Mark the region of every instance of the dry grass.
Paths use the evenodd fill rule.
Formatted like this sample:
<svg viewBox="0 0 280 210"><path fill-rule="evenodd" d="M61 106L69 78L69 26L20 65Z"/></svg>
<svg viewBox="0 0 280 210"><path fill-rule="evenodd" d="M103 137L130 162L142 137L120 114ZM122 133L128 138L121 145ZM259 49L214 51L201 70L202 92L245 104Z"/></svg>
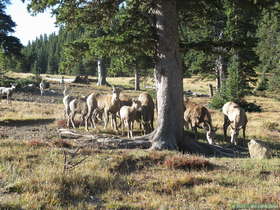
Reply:
<svg viewBox="0 0 280 210"><path fill-rule="evenodd" d="M75 145L72 140L62 140L57 137L50 139L37 138L27 141L10 138L3 130L1 134L0 149L0 209L161 209L229 209L237 204L267 204L280 205L280 179L279 158L264 160L220 158L208 158L196 156L178 154L177 152L157 152L138 150L99 150L95 148L85 148L78 151L77 158L88 158L71 170L64 171L65 157L63 151L71 149L75 150ZM62 104L21 102L13 101L12 105L7 105L3 100L1 107L0 122L8 121L12 124L13 122L30 123L31 128L35 120L55 120L46 125L53 128L65 126ZM250 103L254 101L264 109L262 113L248 113L249 122L247 132L248 139L257 138L277 146L272 149L279 154L279 110L280 102L271 98L250 96L246 98ZM201 81L196 78L184 79L184 88L197 92L208 93L207 84L214 81ZM85 85L76 84L72 86L74 94L87 94L96 89L95 84ZM222 139L222 132L223 114L218 110L211 110L214 125L219 126L218 137ZM108 78L109 82L115 85L121 85L126 88L132 88L131 78ZM90 133L114 133L111 129L103 130L101 123L96 131L92 129ZM207 105L209 98L191 98L195 102ZM140 93L130 90L124 92L132 96L136 96ZM98 91L110 91L109 87L98 87ZM151 81L146 80L147 85Z"/></svg>
<svg viewBox="0 0 280 210"><path fill-rule="evenodd" d="M93 149L90 154L88 147L86 154L82 151L78 154L88 158L72 170L63 173L64 156L62 150L46 145L36 146L12 140L1 140L0 145L1 191L1 208L46 209L93 209L97 208L104 209L155 209L165 207L171 209L200 209L204 208L213 209L228 209L235 204L263 203L280 205L279 191L280 172L278 165L278 159L263 160L237 159L233 160L226 158L218 159L214 158L207 161L218 165L211 170L195 170L191 169L187 171L179 169L166 167L164 159L176 159L179 155L175 152L156 152L136 150L105 150L97 151ZM204 159L200 157L181 155L181 158Z"/></svg>
<svg viewBox="0 0 280 210"><path fill-rule="evenodd" d="M63 105L61 104L32 103L28 102L17 101L13 101L12 104L8 104L3 100L0 108L6 111L0 113L0 121L3 121L11 119L12 120L17 120L38 119L59 119L63 118L63 112L57 110L63 110Z"/></svg>

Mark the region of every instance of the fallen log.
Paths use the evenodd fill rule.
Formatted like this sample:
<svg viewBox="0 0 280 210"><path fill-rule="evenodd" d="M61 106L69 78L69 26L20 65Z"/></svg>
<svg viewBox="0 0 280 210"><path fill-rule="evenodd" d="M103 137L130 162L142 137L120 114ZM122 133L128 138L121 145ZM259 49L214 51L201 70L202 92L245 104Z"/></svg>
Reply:
<svg viewBox="0 0 280 210"><path fill-rule="evenodd" d="M150 149L152 145L152 141L149 141L154 133L154 132L144 136L140 136L133 139L129 139L120 137L115 135L103 134L94 134L96 135L79 133L75 131L67 129L59 129L58 131L61 138L72 139L76 142L78 147L93 147L103 149ZM210 157L229 157L233 158L248 157L248 150L231 145L231 147L217 145L213 145L196 141L185 131L185 138L183 142L181 142L180 148L179 148L181 152L186 153L197 154Z"/></svg>

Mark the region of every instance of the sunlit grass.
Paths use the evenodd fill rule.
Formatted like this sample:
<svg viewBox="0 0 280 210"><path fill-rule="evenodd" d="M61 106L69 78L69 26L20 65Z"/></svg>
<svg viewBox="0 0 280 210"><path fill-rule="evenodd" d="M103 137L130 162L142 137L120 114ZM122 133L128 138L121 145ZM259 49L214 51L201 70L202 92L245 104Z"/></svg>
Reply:
<svg viewBox="0 0 280 210"><path fill-rule="evenodd" d="M12 208L13 206L26 209L43 208L47 209L60 208L74 209L78 207L85 209L101 208L156 209L162 207L178 209L189 207L198 209L205 208L215 209L228 208L233 204L252 203L265 203L280 204L278 195L280 190L279 182L280 178L278 159L262 160L241 159L219 158L212 158L208 160L201 157L186 155L180 155L181 160L185 162L192 159L206 160L215 165L211 170L199 169L184 170L166 167L164 162L179 156L174 152L157 152L138 150L95 150L94 148L82 150L78 153L76 158L87 157L87 159L72 170L64 171L64 156L61 148L53 144L33 144L12 140L1 140L0 145L1 199L1 207Z"/></svg>

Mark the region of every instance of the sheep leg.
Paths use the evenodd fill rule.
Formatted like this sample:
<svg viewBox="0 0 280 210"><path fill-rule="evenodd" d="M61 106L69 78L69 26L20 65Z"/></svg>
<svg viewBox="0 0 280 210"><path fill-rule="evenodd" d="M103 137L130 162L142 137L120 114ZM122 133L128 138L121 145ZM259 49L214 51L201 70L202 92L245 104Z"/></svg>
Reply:
<svg viewBox="0 0 280 210"><path fill-rule="evenodd" d="M246 124L243 128L243 146L245 146L245 142L246 136L245 137L246 129Z"/></svg>
<svg viewBox="0 0 280 210"><path fill-rule="evenodd" d="M151 120L150 124L151 122L151 131L155 130L154 129L154 116L152 116Z"/></svg>
<svg viewBox="0 0 280 210"><path fill-rule="evenodd" d="M77 113L71 113L70 116L70 120L73 127L74 128L76 128L74 121L75 115Z"/></svg>
<svg viewBox="0 0 280 210"><path fill-rule="evenodd" d="M132 125L130 121L127 122L128 126L128 138L133 138L132 131Z"/></svg>
<svg viewBox="0 0 280 210"><path fill-rule="evenodd" d="M70 128L70 116L67 116L67 127Z"/></svg>
<svg viewBox="0 0 280 210"><path fill-rule="evenodd" d="M124 120L121 120L120 123L122 131L122 137L124 134Z"/></svg>
<svg viewBox="0 0 280 210"><path fill-rule="evenodd" d="M237 140L236 139L238 135L237 131L236 130L231 128L231 142L232 144L237 145Z"/></svg>
<svg viewBox="0 0 280 210"><path fill-rule="evenodd" d="M83 124L84 123L85 125L85 114L81 114L81 121L79 126L80 128Z"/></svg>
<svg viewBox="0 0 280 210"><path fill-rule="evenodd" d="M246 135L246 124L243 128L243 137L245 141Z"/></svg>
<svg viewBox="0 0 280 210"><path fill-rule="evenodd" d="M227 135L227 129L230 124L230 122L227 116L225 114L224 116L224 122L223 126L224 136L224 141L226 141Z"/></svg>
<svg viewBox="0 0 280 210"><path fill-rule="evenodd" d="M85 130L88 131L88 123L90 118L92 114L92 108L89 104L88 106L88 112L85 117Z"/></svg>
<svg viewBox="0 0 280 210"><path fill-rule="evenodd" d="M114 127L113 130L114 128L117 132L118 130L117 120L116 117L116 113L115 113L113 114L112 115L112 119Z"/></svg>
<svg viewBox="0 0 280 210"><path fill-rule="evenodd" d="M88 121L89 119L88 114L85 118L85 130L88 131Z"/></svg>
<svg viewBox="0 0 280 210"><path fill-rule="evenodd" d="M92 128L94 125L94 129L96 127L94 121L92 119L93 112L91 108L85 117L85 130L88 131L88 123L90 120L91 123Z"/></svg>
<svg viewBox="0 0 280 210"><path fill-rule="evenodd" d="M96 111L95 109L93 112L92 110L89 114L89 119L91 123L91 127L94 128L96 128L95 119L94 115Z"/></svg>
<svg viewBox="0 0 280 210"><path fill-rule="evenodd" d="M92 114L91 119L91 126L95 125L95 127L96 127L95 123L97 119L97 114L99 114L97 110L95 109Z"/></svg>
<svg viewBox="0 0 280 210"><path fill-rule="evenodd" d="M108 111L106 110L104 110L104 117L103 115L104 121L104 129L108 128L107 127L108 122L109 120Z"/></svg>
<svg viewBox="0 0 280 210"><path fill-rule="evenodd" d="M113 114L111 114L110 120L111 124L111 128L114 129L115 129L114 124L113 118Z"/></svg>

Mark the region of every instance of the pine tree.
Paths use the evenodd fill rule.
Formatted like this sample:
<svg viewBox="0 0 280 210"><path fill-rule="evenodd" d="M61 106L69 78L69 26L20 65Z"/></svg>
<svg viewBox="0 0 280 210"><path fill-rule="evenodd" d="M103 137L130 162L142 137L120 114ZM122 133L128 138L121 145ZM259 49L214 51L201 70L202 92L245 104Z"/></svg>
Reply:
<svg viewBox="0 0 280 210"><path fill-rule="evenodd" d="M16 25L13 21L9 15L7 15L5 11L6 7L7 1L0 0L0 70L2 73L7 70L7 66L8 58L12 56L19 56L22 46L18 38L15 37L10 35L10 34L14 32L14 28Z"/></svg>

